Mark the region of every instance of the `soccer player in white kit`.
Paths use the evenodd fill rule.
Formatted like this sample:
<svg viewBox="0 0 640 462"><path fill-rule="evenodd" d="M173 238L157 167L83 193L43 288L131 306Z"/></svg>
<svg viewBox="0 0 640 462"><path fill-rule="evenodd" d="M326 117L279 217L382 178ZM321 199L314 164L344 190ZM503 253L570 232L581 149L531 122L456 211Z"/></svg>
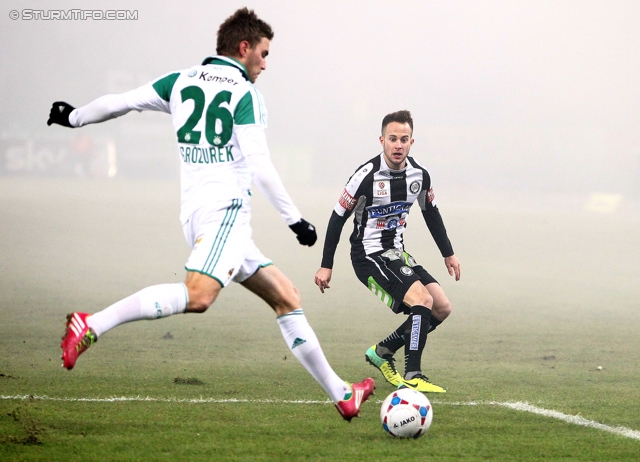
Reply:
<svg viewBox="0 0 640 462"><path fill-rule="evenodd" d="M132 110L153 110L171 113L181 160L181 221L186 240L193 249L185 265L187 273L185 282L150 286L94 314L76 312L69 314L62 343L63 366L70 370L74 367L77 357L105 333L120 324L143 319L156 319L180 313L203 313L215 301L221 290L231 282L238 282L268 303L275 312L283 337L294 355L326 391L343 417L349 421L359 413L360 406L373 392L375 382L371 378L352 384L343 381L328 364L317 338L302 310L299 293L290 280L263 255L253 242L250 224L250 189L252 180L295 233L300 244L312 246L317 238L315 228L303 218L286 191L271 161L266 139L267 115L262 96L253 84L265 68L273 30L251 10L242 7L227 19L218 30L216 55L191 68L167 74L154 81L126 93L101 97L78 109L60 100L52 105L48 125L54 123L72 128L105 121L125 114Z"/></svg>

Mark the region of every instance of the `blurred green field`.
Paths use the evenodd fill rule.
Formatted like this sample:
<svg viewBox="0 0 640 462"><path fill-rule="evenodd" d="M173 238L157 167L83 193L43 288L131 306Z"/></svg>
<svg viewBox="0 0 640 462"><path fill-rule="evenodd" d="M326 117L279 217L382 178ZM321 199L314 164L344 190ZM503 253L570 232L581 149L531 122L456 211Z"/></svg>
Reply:
<svg viewBox="0 0 640 462"><path fill-rule="evenodd" d="M61 369L59 343L66 313L73 310L96 311L148 285L183 280L187 249L178 220L179 186L172 182L119 180L105 181L4 178L0 184L0 396L0 460L382 460L400 457L442 460L640 460L640 439L486 403L523 402L606 425L640 431L640 349L639 278L640 268L639 212L630 208L610 215L585 213L575 199L479 196L467 192L441 191L436 197L463 270L461 282L450 279L419 214L411 216L405 246L441 283L454 305L454 314L429 338L423 363L426 375L449 390L445 396L433 396L434 422L427 436L414 441L392 440L379 425L379 403L393 389L364 361L363 352L402 322L357 281L348 261L347 228L339 248L331 289L322 296L311 281L321 259L321 245L305 249L258 194L254 201L254 236L261 250L292 278L303 296L303 307L335 372L351 382L373 375L378 385L374 399L364 404L360 418L347 425L327 401L322 390L291 355L267 306L237 285L227 289L207 313L125 325L111 331L82 356L72 372ZM318 226L320 237L340 188L290 189L305 218ZM156 401L108 401L110 397L151 398ZM103 401L76 401L92 397Z"/></svg>

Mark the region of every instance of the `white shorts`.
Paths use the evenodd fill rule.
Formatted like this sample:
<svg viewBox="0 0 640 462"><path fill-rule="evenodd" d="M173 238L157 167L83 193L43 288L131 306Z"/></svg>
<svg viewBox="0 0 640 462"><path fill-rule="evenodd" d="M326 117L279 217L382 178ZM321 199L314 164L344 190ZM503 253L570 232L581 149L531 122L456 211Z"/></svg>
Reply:
<svg viewBox="0 0 640 462"><path fill-rule="evenodd" d="M262 267L272 264L258 249L252 239L252 231L250 225L250 206L241 199L234 199L229 201L217 203L197 209L183 226L183 231L187 242L193 249L185 265L185 269L207 275L215 279L224 287L231 281L242 282L254 274Z"/></svg>

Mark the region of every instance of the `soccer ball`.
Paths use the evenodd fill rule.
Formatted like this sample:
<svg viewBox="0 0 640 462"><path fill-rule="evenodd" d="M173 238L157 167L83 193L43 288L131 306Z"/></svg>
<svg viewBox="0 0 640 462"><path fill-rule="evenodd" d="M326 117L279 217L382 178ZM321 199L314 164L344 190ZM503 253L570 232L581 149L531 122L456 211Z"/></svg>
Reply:
<svg viewBox="0 0 640 462"><path fill-rule="evenodd" d="M433 416L433 410L430 402L426 396L422 393L408 388L403 388L395 391L386 397L382 404L380 414L382 425L385 431L394 437L405 438L417 438L426 433L431 424Z"/></svg>

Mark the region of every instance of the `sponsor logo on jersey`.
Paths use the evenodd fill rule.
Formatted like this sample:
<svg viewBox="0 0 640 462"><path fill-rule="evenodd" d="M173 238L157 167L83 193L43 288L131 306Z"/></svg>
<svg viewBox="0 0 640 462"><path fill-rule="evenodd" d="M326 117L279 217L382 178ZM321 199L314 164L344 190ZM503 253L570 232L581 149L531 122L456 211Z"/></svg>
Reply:
<svg viewBox="0 0 640 462"><path fill-rule="evenodd" d="M193 69L186 75L191 78L197 75L197 70Z"/></svg>
<svg viewBox="0 0 640 462"><path fill-rule="evenodd" d="M427 197L428 203L432 203L435 199L435 194L433 190L433 188L430 188L427 193Z"/></svg>
<svg viewBox="0 0 640 462"><path fill-rule="evenodd" d="M392 215L397 215L403 212L408 212L411 207L412 203L410 202L399 201L397 202L393 202L389 204L377 206L371 206L367 208L369 218L375 218L386 217Z"/></svg>
<svg viewBox="0 0 640 462"><path fill-rule="evenodd" d="M411 183L409 189L412 194L417 194L420 189L420 183L419 181L415 181Z"/></svg>
<svg viewBox="0 0 640 462"><path fill-rule="evenodd" d="M382 229L391 230L395 229L400 226L404 226L406 222L404 217L392 216L393 217L381 218L376 219L376 229Z"/></svg>
<svg viewBox="0 0 640 462"><path fill-rule="evenodd" d="M389 195L389 182L387 181L380 181L377 183L377 187L376 194L375 192L376 197L384 197Z"/></svg>
<svg viewBox="0 0 640 462"><path fill-rule="evenodd" d="M224 76L209 75L209 73L207 72L202 71L199 76L198 78L199 80L208 81L212 81L218 83L228 83L235 86L239 83L234 80L234 79Z"/></svg>
<svg viewBox="0 0 640 462"><path fill-rule="evenodd" d="M349 211L353 210L357 202L357 201L345 188L339 200L339 204L345 209Z"/></svg>
<svg viewBox="0 0 640 462"><path fill-rule="evenodd" d="M179 145L180 153L184 162L194 164L212 164L232 162L235 160L233 154L231 146L219 147L209 147L189 146Z"/></svg>

